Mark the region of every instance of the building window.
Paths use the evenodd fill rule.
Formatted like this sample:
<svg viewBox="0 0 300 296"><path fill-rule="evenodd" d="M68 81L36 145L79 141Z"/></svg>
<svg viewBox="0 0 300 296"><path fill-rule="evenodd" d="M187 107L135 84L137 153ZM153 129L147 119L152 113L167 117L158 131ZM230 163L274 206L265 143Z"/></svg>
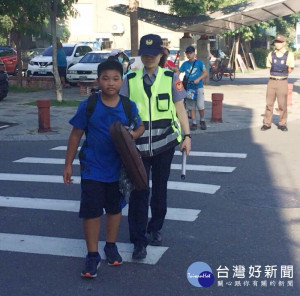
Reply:
<svg viewBox="0 0 300 296"><path fill-rule="evenodd" d="M168 47L170 43L170 40L169 42L167 38L162 38L163 44L164 47Z"/></svg>

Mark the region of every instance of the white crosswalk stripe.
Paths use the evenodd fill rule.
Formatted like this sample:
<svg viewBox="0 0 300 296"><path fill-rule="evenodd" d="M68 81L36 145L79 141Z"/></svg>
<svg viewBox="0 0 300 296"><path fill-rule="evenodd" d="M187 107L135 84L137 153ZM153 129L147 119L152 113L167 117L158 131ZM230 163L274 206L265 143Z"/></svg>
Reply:
<svg viewBox="0 0 300 296"><path fill-rule="evenodd" d="M0 233L0 250L5 251L52 255L57 256L64 256L84 258L86 254L86 247L85 240L66 238L38 236L22 234ZM81 202L76 200L53 199L37 197L0 196L0 207L23 209L72 212L77 213ZM176 191L198 193L192 196L192 198L202 198L208 196L199 193L213 195L220 189L220 185L194 183L190 182L169 180L167 189ZM22 173L14 173L0 172L0 181L19 182L42 182L46 184L56 183L62 184L63 180L61 175L38 174ZM167 211L166 220L189 222L193 222L199 217L201 209L174 208L168 207ZM64 158L32 157L24 157L13 161L13 163L24 164L49 165L64 165ZM227 173L232 173L237 167L225 166L207 165L187 164L185 169L189 171ZM247 154L241 153L206 152L192 151L190 157L234 158L239 159L247 158ZM146 259L136 262L147 264L156 264L169 247L155 247L147 246L148 255ZM129 243L118 243L118 249L124 261L133 262L132 257L133 245ZM99 242L99 252L102 258L106 258L103 249L105 242ZM49 149L53 151L65 151L67 146L59 146ZM181 170L181 164L172 163L171 170ZM80 184L80 176L73 176L73 184ZM128 216L128 205L122 211L123 216ZM180 156L183 154L179 151L175 151L175 155ZM79 165L78 159L74 159L74 165ZM150 179L150 187L153 185Z"/></svg>
<svg viewBox="0 0 300 296"><path fill-rule="evenodd" d="M66 162L65 161L64 159L56 158L47 158L30 157L26 157L19 159L14 161L14 162L19 163L23 163L42 164L57 164L62 165ZM187 164L186 166L186 170L197 171L219 172L232 172L234 171L236 167L218 166L197 165L193 165ZM170 169L176 170L180 170L182 169L182 165L180 164L172 164ZM73 162L74 165L79 165L79 160L76 158Z"/></svg>
<svg viewBox="0 0 300 296"><path fill-rule="evenodd" d="M79 239L62 238L54 237L38 236L19 234L0 233L0 251L9 251L27 253L51 255L84 258L86 255L86 245L85 240ZM142 260L133 260L132 257L133 245L128 243L122 243L118 242L117 244L119 252L123 260L127 262L134 262L148 264L156 264L169 247L157 247L147 246L147 252L148 254L146 258ZM105 242L99 241L99 252L102 259L106 259L103 249Z"/></svg>
<svg viewBox="0 0 300 296"><path fill-rule="evenodd" d="M246 158L248 154L244 153L229 153L211 152L205 152L195 151L190 151L190 156L210 157L215 157L234 158ZM50 149L52 150L61 151L65 151L67 150L67 146L57 146L57 147ZM181 155L182 153L183 152L177 151L175 151L175 155ZM80 150L81 146L77 149Z"/></svg>
<svg viewBox="0 0 300 296"><path fill-rule="evenodd" d="M63 183L63 179L61 175L46 175L24 174L2 173L0 173L0 181L20 181L33 182L56 183ZM217 185L203 184L194 183L186 182L180 182L168 181L168 189L173 190L177 190L194 192L212 194L217 193L215 192L221 188ZM80 184L80 176L72 176L73 182L75 184ZM152 182L150 180L150 187L152 186Z"/></svg>
<svg viewBox="0 0 300 296"><path fill-rule="evenodd" d="M36 198L20 197L16 197L0 196L0 206L5 207L24 208L31 209L50 210L59 211L74 212L78 213L80 204L80 201L72 200L50 199ZM167 208L167 212L166 219L169 220L183 221L190 222L195 221L198 217L200 210L189 209L173 208ZM128 216L128 205L126 205L122 211L122 216ZM150 212L148 217L151 217Z"/></svg>

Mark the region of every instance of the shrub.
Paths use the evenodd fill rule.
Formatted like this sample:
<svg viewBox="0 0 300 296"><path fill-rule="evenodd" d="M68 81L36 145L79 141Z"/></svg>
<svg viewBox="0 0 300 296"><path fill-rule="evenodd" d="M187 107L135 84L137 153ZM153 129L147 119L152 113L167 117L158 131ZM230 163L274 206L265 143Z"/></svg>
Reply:
<svg viewBox="0 0 300 296"><path fill-rule="evenodd" d="M300 49L299 49L294 52L295 59L300 59Z"/></svg>
<svg viewBox="0 0 300 296"><path fill-rule="evenodd" d="M259 68L266 68L266 59L269 52L269 50L262 48L255 48L257 49L253 49L252 51L256 64Z"/></svg>

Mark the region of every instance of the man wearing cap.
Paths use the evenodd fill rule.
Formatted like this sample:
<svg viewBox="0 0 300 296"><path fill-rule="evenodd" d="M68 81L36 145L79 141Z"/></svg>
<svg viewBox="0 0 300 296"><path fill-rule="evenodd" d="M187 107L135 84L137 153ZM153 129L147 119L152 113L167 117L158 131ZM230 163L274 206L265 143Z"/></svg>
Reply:
<svg viewBox="0 0 300 296"><path fill-rule="evenodd" d="M190 112L192 120L191 130L197 130L196 113L196 109L198 108L200 116L200 126L201 130L207 130L206 124L204 119L205 105L204 95L203 80L209 75L202 60L196 60L195 49L193 46L188 46L185 52L188 60L183 63L179 69L179 72L185 72L185 77L188 81L187 85L187 89L188 95L186 101L186 107Z"/></svg>
<svg viewBox="0 0 300 296"><path fill-rule="evenodd" d="M263 123L261 130L265 131L271 128L272 119L273 115L273 109L276 98L278 103L279 117L278 128L282 131L287 131L287 109L288 79L288 74L291 73L294 67L294 56L292 52L287 51L285 47L286 43L286 39L283 35L279 35L275 37L274 42L275 50L269 53L266 63L266 67L270 69L270 79L267 86L266 101L266 108Z"/></svg>
<svg viewBox="0 0 300 296"><path fill-rule="evenodd" d="M130 240L134 244L133 259L142 259L146 257L147 253L146 248L147 244L158 246L162 244L162 239L160 231L162 228L167 210L167 184L170 173L171 164L176 146L180 143L180 150L188 155L191 148L191 139L188 119L184 105L184 100L186 93L180 80L177 74L167 69L164 69L158 66L163 53L163 43L161 37L153 34L142 36L140 43L139 54L145 67L129 73L124 79L120 94L128 97L136 103L139 109L139 114L145 126L145 132L136 142L137 147L140 151L149 181L150 169L152 180L152 195L150 204L152 216L148 224L148 202L150 190L136 191L135 189L130 196L128 218L129 224ZM147 239L146 232L149 234Z"/></svg>

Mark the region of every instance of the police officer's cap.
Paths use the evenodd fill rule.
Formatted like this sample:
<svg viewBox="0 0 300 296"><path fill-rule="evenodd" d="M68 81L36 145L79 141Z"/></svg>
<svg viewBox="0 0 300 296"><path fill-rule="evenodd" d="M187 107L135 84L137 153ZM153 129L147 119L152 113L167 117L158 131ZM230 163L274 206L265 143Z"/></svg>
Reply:
<svg viewBox="0 0 300 296"><path fill-rule="evenodd" d="M144 35L140 40L139 56L144 55L156 56L163 52L163 46L162 48L163 42L160 36L159 35L151 34L147 34L149 35Z"/></svg>

